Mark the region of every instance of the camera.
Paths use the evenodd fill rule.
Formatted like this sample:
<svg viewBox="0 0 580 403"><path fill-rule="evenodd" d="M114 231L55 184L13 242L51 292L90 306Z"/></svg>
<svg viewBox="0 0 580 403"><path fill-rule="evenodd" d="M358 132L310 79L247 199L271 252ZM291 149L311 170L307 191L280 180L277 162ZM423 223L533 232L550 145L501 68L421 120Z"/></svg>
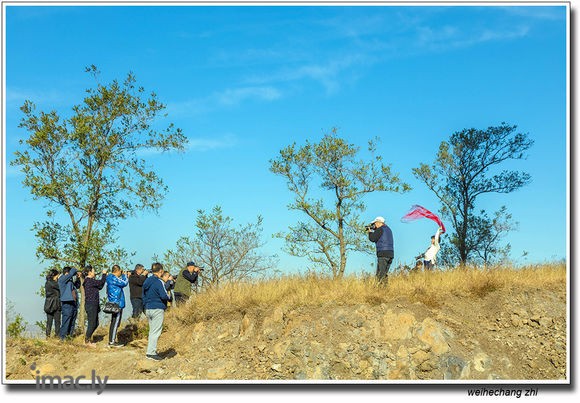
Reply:
<svg viewBox="0 0 580 403"><path fill-rule="evenodd" d="M365 229L366 231L370 231L375 229L375 224L374 222L366 225L365 224Z"/></svg>

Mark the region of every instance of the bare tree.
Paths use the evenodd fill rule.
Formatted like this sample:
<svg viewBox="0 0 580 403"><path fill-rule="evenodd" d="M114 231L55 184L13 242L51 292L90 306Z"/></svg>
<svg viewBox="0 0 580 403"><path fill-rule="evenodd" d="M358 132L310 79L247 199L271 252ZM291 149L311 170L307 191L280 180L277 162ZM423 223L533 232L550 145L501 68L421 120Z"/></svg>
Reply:
<svg viewBox="0 0 580 403"><path fill-rule="evenodd" d="M247 280L274 268L277 262L276 256L268 256L261 254L259 250L266 243L261 239L263 218L259 215L255 223L249 223L243 226L234 226L232 217L224 216L221 207L215 206L210 213L199 209L195 224L195 236L191 238L186 236L181 237L177 242L175 249L167 251L164 255L164 261L169 270L175 273L185 268L186 263L193 260L199 265L206 266L200 275L205 286L217 286L221 283Z"/></svg>

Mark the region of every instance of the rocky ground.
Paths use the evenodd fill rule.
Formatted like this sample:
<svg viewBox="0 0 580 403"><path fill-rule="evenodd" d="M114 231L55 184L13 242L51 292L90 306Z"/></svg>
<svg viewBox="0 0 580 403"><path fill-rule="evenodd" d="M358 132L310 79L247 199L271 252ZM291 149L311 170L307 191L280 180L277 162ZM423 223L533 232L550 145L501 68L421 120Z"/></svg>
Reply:
<svg viewBox="0 0 580 403"><path fill-rule="evenodd" d="M119 339L127 344L124 348L108 349L104 341L99 342L97 349L84 347L81 337L70 342L35 340L8 340L6 350L6 380L34 380L37 374L90 376L92 370L112 380L293 380L367 380L371 381L424 380L544 380L561 381L567 378L566 298L565 290L548 290L540 288L513 288L490 292L481 297L456 294L442 302L428 299L413 304L403 297L388 303L345 305L337 306L330 302L324 305L293 308L279 306L259 307L237 314L191 323L169 313L159 344L159 350L165 358L161 363L145 359L146 321L136 324L126 323ZM97 338L105 339L106 329L98 329Z"/></svg>

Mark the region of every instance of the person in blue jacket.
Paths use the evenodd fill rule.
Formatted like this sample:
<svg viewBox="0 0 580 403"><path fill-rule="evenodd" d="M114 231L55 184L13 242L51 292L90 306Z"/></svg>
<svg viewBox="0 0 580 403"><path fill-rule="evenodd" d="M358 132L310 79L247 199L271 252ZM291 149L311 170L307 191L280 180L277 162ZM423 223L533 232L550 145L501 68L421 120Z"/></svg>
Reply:
<svg viewBox="0 0 580 403"><path fill-rule="evenodd" d="M67 267L63 268L62 274L58 279L58 283L60 294L62 318L62 321L59 334L60 339L63 340L68 336L72 337L73 336L78 309L78 289L80 286L80 280L78 277L76 268Z"/></svg>
<svg viewBox="0 0 580 403"><path fill-rule="evenodd" d="M367 228L368 236L370 241L375 243L377 258L377 266L376 275L377 279L380 283L387 284L388 280L388 273L392 262L394 258L394 244L392 231L388 225L386 225L384 217L378 216Z"/></svg>
<svg viewBox="0 0 580 403"><path fill-rule="evenodd" d="M163 328L164 313L167 307L167 303L169 299L165 284L161 278L164 272L162 264L158 263L153 263L151 271L153 275L147 278L143 285L143 302L147 319L149 323L149 331L146 357L152 360L159 361L163 358L157 354L157 343Z"/></svg>
<svg viewBox="0 0 580 403"><path fill-rule="evenodd" d="M124 345L117 342L117 331L121 322L122 314L125 304L124 287L128 286L128 280L127 276L118 265L114 265L110 274L108 274L106 278L107 290L107 297L108 301L119 305L120 311L117 313L112 313L111 321L109 331L109 347L120 347Z"/></svg>

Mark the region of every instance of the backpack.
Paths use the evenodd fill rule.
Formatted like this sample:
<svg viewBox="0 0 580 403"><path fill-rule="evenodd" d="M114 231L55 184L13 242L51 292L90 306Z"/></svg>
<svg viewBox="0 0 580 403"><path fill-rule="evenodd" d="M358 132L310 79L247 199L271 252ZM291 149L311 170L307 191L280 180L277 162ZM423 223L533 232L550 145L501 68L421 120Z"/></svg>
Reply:
<svg viewBox="0 0 580 403"><path fill-rule="evenodd" d="M45 313L50 314L52 314L60 310L61 310L61 304L60 299L56 297L51 297L53 298L48 298L45 300L44 309Z"/></svg>

